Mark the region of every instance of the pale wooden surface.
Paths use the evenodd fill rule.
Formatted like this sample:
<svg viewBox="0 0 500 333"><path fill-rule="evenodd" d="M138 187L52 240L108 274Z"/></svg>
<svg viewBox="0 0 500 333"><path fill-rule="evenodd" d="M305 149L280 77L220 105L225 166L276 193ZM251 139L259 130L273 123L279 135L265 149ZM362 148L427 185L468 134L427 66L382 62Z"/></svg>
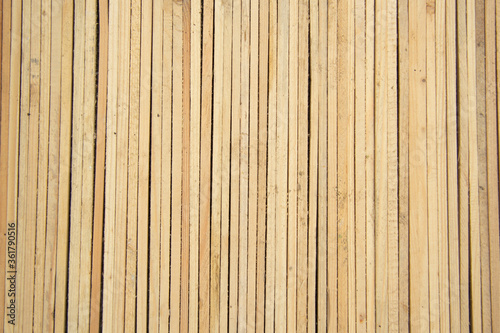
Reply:
<svg viewBox="0 0 500 333"><path fill-rule="evenodd" d="M498 90L500 5L494 0L460 1L332 0L271 1L253 0L148 0L94 1L2 0L1 7L0 229L3 331L42 331L261 332L265 331L434 332L499 331L500 306L499 175ZM15 327L9 323L10 303L15 301ZM11 294L10 275L16 270L16 295ZM14 226L15 246L8 236Z"/></svg>

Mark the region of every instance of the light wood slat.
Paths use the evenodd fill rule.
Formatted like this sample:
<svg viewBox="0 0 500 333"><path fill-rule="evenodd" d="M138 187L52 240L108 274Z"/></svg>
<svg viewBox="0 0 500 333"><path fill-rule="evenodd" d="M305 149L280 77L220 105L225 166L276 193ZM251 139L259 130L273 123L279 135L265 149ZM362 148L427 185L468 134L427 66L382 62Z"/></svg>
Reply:
<svg viewBox="0 0 500 333"><path fill-rule="evenodd" d="M60 138L61 99L62 45L62 2L52 4L53 12L51 22L51 62L50 85L50 103L48 167L47 206L46 243L43 292L45 296L43 300L42 322L42 331L53 331L54 325L52 313L54 312L55 300L56 256L57 229L59 188Z"/></svg>
<svg viewBox="0 0 500 333"><path fill-rule="evenodd" d="M39 332L42 330L42 311L35 311L43 307L43 302L44 296L43 292L44 278L43 270L45 265L45 253L47 210L48 153L50 97L50 77L51 63L50 58L51 10L49 2L46 0L41 2L41 11L44 13L41 17L40 28L41 32L40 47L40 106L39 129L39 140L38 144L39 148L37 186L38 190L37 201L36 229L35 258L34 271L35 269L34 292L33 330Z"/></svg>
<svg viewBox="0 0 500 333"><path fill-rule="evenodd" d="M105 160L106 136L106 118L108 59L108 4L102 0L99 0L99 51L98 70L100 74L98 76L97 99L97 110L95 168L94 205L94 216L92 252L92 270L90 302L90 330L95 331L99 329L100 323L101 287L102 261L102 247L104 214Z"/></svg>
<svg viewBox="0 0 500 333"><path fill-rule="evenodd" d="M409 201L410 207L417 206L421 209L410 210L409 229L410 255L410 329L417 331L429 331L429 306L428 251L427 240L428 236L427 229L427 185L425 181L427 172L426 145L426 57L426 25L424 20L426 9L425 1L409 2L409 64L410 68L409 83L409 100L410 104L409 113Z"/></svg>
<svg viewBox="0 0 500 333"><path fill-rule="evenodd" d="M428 227L429 269L429 326L430 332L438 332L440 320L439 313L439 256L438 217L438 203L437 154L437 138L436 81L436 27L435 2L428 2L426 14L427 32L427 57L426 78L427 88L426 92L427 96L427 178L428 195L427 197L428 215Z"/></svg>
<svg viewBox="0 0 500 333"><path fill-rule="evenodd" d="M162 90L163 66L162 62L163 56L163 1L157 0L153 2L152 70L151 99L151 118L150 177L151 181L150 190L150 215L149 262L149 292L148 323L150 332L158 332L160 323L160 276L161 258L160 254L161 216L161 171L163 166L161 150L162 138Z"/></svg>
<svg viewBox="0 0 500 333"><path fill-rule="evenodd" d="M220 259L221 255L220 242L221 218L221 200L222 180L221 176L222 158L222 116L223 82L223 72L224 68L223 57L223 48L224 38L223 29L224 21L222 1L214 1L214 57L213 80L213 107L212 124L213 128L212 141L212 150L211 154L212 158L211 193L211 222L210 283L210 332L218 332L220 322L216 319L219 318L220 286Z"/></svg>
<svg viewBox="0 0 500 333"><path fill-rule="evenodd" d="M211 153L211 122L212 114L211 110L212 100L212 95L213 47L213 31L214 4L212 0L203 3L203 21L202 80L201 133L200 178L200 251L199 257L200 263L200 268L199 275L207 278L200 279L199 292L199 326L202 331L208 331L210 327L210 278L210 233L210 205L211 163L210 159Z"/></svg>
<svg viewBox="0 0 500 333"><path fill-rule="evenodd" d="M298 39L298 44L297 48L298 56L298 102L297 118L298 134L298 153L297 172L298 176L297 193L297 218L298 222L297 235L297 310L296 316L297 320L296 326L298 332L305 332L307 328L308 280L308 184L308 126L309 122L308 117L309 91L308 93L309 63L309 55L308 51L309 37L309 25L307 20L309 13L309 0L299 1L298 12L298 27L299 31L296 35Z"/></svg>
<svg viewBox="0 0 500 333"><path fill-rule="evenodd" d="M264 331L265 319L266 259L266 240L267 178L267 145L268 127L268 77L269 33L269 2L259 2L259 9L259 103L258 108L259 116L258 123L259 127L258 148L258 191L257 206L258 206L257 219L257 288L256 320L255 331L260 332Z"/></svg>
<svg viewBox="0 0 500 333"><path fill-rule="evenodd" d="M450 310L449 257L448 220L448 209L447 204L448 200L447 181L447 139L446 116L447 105L446 78L446 6L445 1L436 2L436 93L437 131L436 135L437 141L437 153L438 203L439 267L439 292L440 331L450 331Z"/></svg>
<svg viewBox="0 0 500 333"><path fill-rule="evenodd" d="M499 220L498 191L499 191L498 182L498 158L497 154L498 148L497 136L498 134L496 106L497 99L496 78L497 78L495 68L496 64L495 53L495 16L496 6L495 1L485 1L485 25L486 87L486 121L487 169L488 191L488 202L490 261L491 305L492 320L491 324L493 332L500 330L500 317L493 314L499 313L500 309L500 285L498 281L495 277L499 275L500 253L499 238L495 236L499 234L499 224L495 222Z"/></svg>
<svg viewBox="0 0 500 333"><path fill-rule="evenodd" d="M182 52L183 64L182 68L183 72L182 82L183 86L182 111L182 115L183 119L182 124L183 129L182 134L182 201L181 252L182 259L181 268L181 302L180 309L181 313L180 324L180 330L185 333L188 329L189 287L189 219L190 177L189 173L190 167L189 151L190 145L190 54L190 41L191 9L190 0L183 0L183 41Z"/></svg>
<svg viewBox="0 0 500 333"><path fill-rule="evenodd" d="M58 212L57 247L56 280L56 293L54 317L54 331L64 331L66 323L66 306L68 270L68 240L70 220L70 197L71 147L71 131L72 105L73 41L74 29L72 24L73 20L74 4L69 0L64 0L62 6L62 49L61 96L61 127L60 136L59 189Z"/></svg>
<svg viewBox="0 0 500 333"><path fill-rule="evenodd" d="M447 0L446 5L446 67L447 73L446 77L447 85L446 89L447 103L446 119L447 125L447 142L448 154L447 158L448 166L447 172L448 176L448 225L450 282L450 330L455 331L460 331L460 285L459 228L459 211L458 172L458 154L457 137L456 132L458 127L457 118L456 59L456 32L454 28L456 21L456 2Z"/></svg>
<svg viewBox="0 0 500 333"><path fill-rule="evenodd" d="M181 196L182 184L182 115L183 117L182 98L183 89L182 80L182 46L183 42L182 29L182 2L178 1L174 1L173 6L173 54L172 115L172 170L177 170L178 174L177 177L172 177L172 181L171 244L171 283L170 314L171 318L170 323L170 331L174 332L179 331L180 327L181 285L181 246L182 200Z"/></svg>
<svg viewBox="0 0 500 333"><path fill-rule="evenodd" d="M103 330L111 330L115 328L114 316L118 313L114 306L114 300L115 288L118 289L115 279L115 270L114 266L115 254L116 206L116 190L117 186L116 182L117 160L117 137L115 134L117 130L118 106L118 34L119 25L118 3L116 2L109 5L109 39L108 68L107 111L106 134L106 172L105 179L106 183L105 194L105 205L104 246L103 291L103 299L102 303L103 311L102 317L103 325Z"/></svg>
<svg viewBox="0 0 500 333"><path fill-rule="evenodd" d="M24 267L20 268L25 272L23 290L19 294L23 299L22 306L19 307L20 311L19 316L19 330L28 330L33 325L34 285L35 271L34 273L37 212L37 178L38 172L40 101L41 51L41 0L32 2L31 15L31 19L30 72L29 111L28 132L27 181L28 187L26 195L26 235L24 244L25 250Z"/></svg>
<svg viewBox="0 0 500 333"><path fill-rule="evenodd" d="M224 65L223 74L222 127L222 195L221 200L222 204L221 219L221 260L220 269L221 273L220 286L220 302L219 306L220 314L220 318L219 323L221 332L228 332L228 319L229 311L228 307L229 291L229 251L230 241L229 237L230 227L230 176L231 168L230 164L231 144L231 78L232 72L231 65L232 27L232 1L226 0L223 4L224 25L223 60Z"/></svg>
<svg viewBox="0 0 500 333"><path fill-rule="evenodd" d="M367 0L366 5L366 105L366 208L366 238L367 290L367 313L366 317L367 327L367 331L374 332L376 323L375 310L376 301L375 264L375 79L375 0Z"/></svg>
<svg viewBox="0 0 500 333"><path fill-rule="evenodd" d="M277 1L272 0L269 6L269 53L268 92L269 96L268 113L268 165L267 208L266 269L266 295L265 331L274 331L275 327L275 303L276 297L275 293L276 275L275 269L276 265L276 207L277 203L276 198L277 172L276 158L277 120L277 47L278 27L277 29L278 6ZM233 42L233 49L237 46Z"/></svg>
<svg viewBox="0 0 500 333"><path fill-rule="evenodd" d="M199 264L199 251L200 193L200 135L201 113L201 92L199 88L201 85L201 63L202 45L201 40L202 36L201 17L202 0L191 0L191 56L191 74L190 82L191 86L190 141L190 200L189 204L190 210L190 242L189 293L189 316L196 319L189 321L189 332L193 333L198 331L198 324ZM164 91L164 99L163 104L165 108L170 108L171 81L169 76L168 91ZM166 191L162 193L162 207L169 208L170 204ZM161 301L168 303L168 294L168 284L164 284L166 289L164 292L162 284L162 292ZM166 237L161 241L162 247L162 257L168 253L163 248L165 241L169 236L162 226L162 232ZM170 69L171 59L167 59L163 65ZM162 264L162 268L165 272L165 280L168 280L168 267L164 268ZM167 320L167 313L161 313L160 320ZM170 167L169 172L165 174L165 178L170 178ZM169 218L169 215L162 217L166 222ZM171 46L166 45L168 41L164 45L164 49ZM168 146L170 150L170 144Z"/></svg>
<svg viewBox="0 0 500 333"><path fill-rule="evenodd" d="M327 325L327 252L327 231L328 199L327 195L328 187L327 178L328 150L327 146L328 104L327 90L328 86L328 73L326 69L328 65L328 50L325 46L328 42L328 5L326 0L320 0L318 8L319 12L318 21L319 74L319 78L318 129L318 216L317 236L318 238L317 253L318 258L317 269L318 274L317 283L318 292L317 299L317 329L320 331L326 331Z"/></svg>
<svg viewBox="0 0 500 333"><path fill-rule="evenodd" d="M259 75L259 0L250 0L250 6L249 11L250 15L249 30L250 52L250 76L249 99L249 149L248 163L249 167L248 176L249 187L248 192L248 259L247 274L248 278L247 289L247 319L246 324L248 333L255 331L256 319L256 292L257 238L257 219L258 167L258 119L259 115L258 111Z"/></svg>
<svg viewBox="0 0 500 333"><path fill-rule="evenodd" d="M9 245L8 240L9 235L7 231L7 222L5 213L6 211L6 197L7 169L6 171L7 164L6 159L2 158L0 162L0 177L3 181L0 187L2 191L0 195L0 208L3 212L0 216L0 265L6 269L0 270L0 277L3 281L6 277L6 272L8 269L9 259L6 255L7 246ZM2 134L8 131L7 123L5 120L2 124L1 119L7 117L9 113L0 111L0 157L3 157L7 148L6 144L8 136ZM0 5L0 56L4 57L2 51L3 43L3 1ZM11 286L7 282L4 289L0 287L0 304L5 305L5 300L6 291ZM0 60L0 105L3 105L1 100L2 92L1 94L2 86L2 57ZM2 318L8 318L3 316L5 311L3 307L0 311ZM10 12L8 7L5 12ZM5 235L5 237L1 237L1 235ZM2 141L4 144L2 147Z"/></svg>
<svg viewBox="0 0 500 333"><path fill-rule="evenodd" d="M366 111L366 48L366 18L365 5L364 1L355 1L355 35L359 37L355 41L355 64L356 68L355 75L355 84L356 88L355 95L355 207L356 231L356 311L355 315L356 323L356 331L361 332L366 332L366 253L366 213L365 209L366 205L366 182L365 178L366 172L366 131L365 127L366 121L365 117Z"/></svg>
<svg viewBox="0 0 500 333"><path fill-rule="evenodd" d="M128 207L127 218L126 257L125 298L125 319L124 328L126 332L130 332L135 331L136 323L137 268L138 232L138 191L139 151L139 122L140 100L140 49L141 31L140 27L141 13L141 2L137 0L132 0L130 4L130 61L129 96L130 100L129 111L129 125L128 172L128 184L127 203Z"/></svg>
<svg viewBox="0 0 500 333"><path fill-rule="evenodd" d="M235 0L233 4L232 31L232 96L231 119L231 161L230 182L231 198L240 198L239 172L240 168L240 79L241 75L240 68L240 54L241 36L240 32L241 18L241 0ZM238 327L238 286L239 282L238 277L239 251L239 200L231 200L230 207L230 258L229 267L230 271L229 282L230 287L229 294L229 332L237 331Z"/></svg>

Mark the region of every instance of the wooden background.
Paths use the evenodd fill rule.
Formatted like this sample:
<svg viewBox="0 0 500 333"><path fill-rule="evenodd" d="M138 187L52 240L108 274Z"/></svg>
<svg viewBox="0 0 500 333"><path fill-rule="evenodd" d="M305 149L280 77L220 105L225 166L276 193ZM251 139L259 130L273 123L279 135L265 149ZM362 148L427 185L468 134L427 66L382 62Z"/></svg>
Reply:
<svg viewBox="0 0 500 333"><path fill-rule="evenodd" d="M5 332L95 331L182 332L285 332L375 332L500 332L499 134L498 97L500 66L500 0L98 0L2 0L1 5L0 254L0 314ZM15 303L15 326L9 323L10 303ZM9 277L15 270L15 295Z"/></svg>

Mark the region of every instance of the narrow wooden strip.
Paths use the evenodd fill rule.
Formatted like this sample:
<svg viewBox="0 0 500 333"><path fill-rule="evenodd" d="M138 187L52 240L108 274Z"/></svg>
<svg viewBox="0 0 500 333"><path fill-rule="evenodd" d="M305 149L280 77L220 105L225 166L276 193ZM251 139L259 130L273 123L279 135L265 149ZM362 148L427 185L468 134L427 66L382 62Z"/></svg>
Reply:
<svg viewBox="0 0 500 333"><path fill-rule="evenodd" d="M446 5L446 92L447 103L446 107L447 145L447 161L448 165L447 172L448 183L447 187L448 193L448 230L449 252L449 261L450 311L450 327L451 331L460 331L460 269L459 236L459 203L458 180L458 164L457 129L458 129L457 116L456 61L456 1L447 0Z"/></svg>
<svg viewBox="0 0 500 333"><path fill-rule="evenodd" d="M210 293L210 332L219 332L219 325L220 277L220 259L221 253L220 248L221 214L221 199L222 180L221 176L222 158L222 118L223 72L224 68L223 57L223 46L224 38L223 29L224 21L222 3L221 1L215 1L214 6L214 39L213 100L213 114L212 119L213 123L212 148L212 155L211 215L211 226Z"/></svg>
<svg viewBox="0 0 500 333"><path fill-rule="evenodd" d="M287 325L287 294L286 289L288 285L283 282L287 281L287 209L288 190L287 186L288 138L288 120L289 116L288 95L288 63L289 9L289 0L278 2L278 13L277 70L277 120L276 167L277 171L276 188L276 274L276 282L275 299L275 332L284 332L288 330Z"/></svg>
<svg viewBox="0 0 500 333"><path fill-rule="evenodd" d="M190 256L189 310L189 314L192 319L189 322L189 332L194 333L198 331L198 321L199 265L199 254L200 190L200 135L201 113L201 53L202 49L201 36L201 18L202 0L191 0L191 64L190 81L191 85L190 142L190 181L191 185L190 192ZM170 96L164 100L164 107L170 108ZM162 200L167 204L168 197L164 198L167 194L166 190L162 196ZM171 86L169 80L169 92L164 92L164 96L171 93ZM169 61L168 65L164 63L164 67L170 68L171 64ZM162 269L168 274L168 266L165 271L162 265ZM165 241L162 239L161 243L163 248ZM165 315L161 315L159 320L162 320ZM169 216L161 218L166 220ZM168 289L168 284L164 286ZM170 177L167 173L165 176ZM169 278L165 275L165 279ZM165 104L169 102L168 106Z"/></svg>
<svg viewBox="0 0 500 333"><path fill-rule="evenodd" d="M248 219L248 266L247 273L248 277L247 292L247 331L252 333L255 329L256 319L256 281L257 249L257 221L258 167L258 131L259 79L259 0L250 0L250 20L249 24L250 56L249 119L249 170Z"/></svg>
<svg viewBox="0 0 500 333"><path fill-rule="evenodd" d="M40 332L42 328L43 308L43 304L44 296L43 292L44 278L46 234L47 214L47 193L48 171L49 128L50 94L51 42L51 3L46 0L41 2L41 10L45 14L41 16L40 65L40 106L39 129L39 139L38 144L39 148L37 185L38 189L37 202L36 232L35 255L34 270L35 268L34 292L33 329Z"/></svg>
<svg viewBox="0 0 500 333"><path fill-rule="evenodd" d="M496 6L495 1L485 1L485 44L486 66L486 120L487 168L488 190L488 203L489 233L491 300L492 325L493 332L497 332L500 328L500 317L493 314L500 313L500 285L499 281L496 277L500 274L500 254L499 237L495 236L500 234L498 221L499 219L499 210L498 199L499 195L498 176L498 144L497 139L498 131L497 122L498 115L496 111L497 95L496 82L497 74L495 69L496 63L495 53L496 49L495 38L495 16Z"/></svg>
<svg viewBox="0 0 500 333"><path fill-rule="evenodd" d="M53 315L55 308L56 253L58 209L59 182L60 144L59 138L60 132L61 104L62 37L62 2L52 4L51 35L51 55L50 94L49 147L47 198L46 250L45 255L44 280L43 292L45 296L43 302L42 331L53 331L54 327Z"/></svg>
<svg viewBox="0 0 500 333"><path fill-rule="evenodd" d="M427 224L427 188L426 177L427 173L426 148L426 50L425 39L427 35L425 22L422 18L426 15L426 1L414 1L409 4L409 64L410 68L409 95L409 124L411 124L409 131L409 199L410 207L416 206L420 209L411 209L409 223L410 259L410 330L429 331L429 284L428 275L429 269L428 265Z"/></svg>
<svg viewBox="0 0 500 333"><path fill-rule="evenodd" d="M148 328L147 323L148 307L147 309L148 281L148 261L149 255L148 246L149 224L150 226L149 213L149 189L150 139L151 90L151 64L152 42L152 0L142 2L141 15L141 49L140 70L139 125L139 149L138 182L138 228L137 234L138 238L137 267L137 331L146 331ZM180 187L177 192L180 196Z"/></svg>
<svg viewBox="0 0 500 333"><path fill-rule="evenodd" d="M318 241L318 248L317 252L318 260L317 269L318 275L317 314L318 330L325 332L327 325L327 230L328 201L327 192L328 188L327 177L328 149L327 145L328 105L327 86L328 88L328 71L324 69L328 67L328 50L327 46L328 38L328 6L326 0L321 0L319 3L318 32L319 36L318 41L319 62L318 63L320 71L319 75L318 132L318 216L318 225L317 229Z"/></svg>
<svg viewBox="0 0 500 333"><path fill-rule="evenodd" d="M19 293L23 299L22 308L20 305L19 321L21 330L29 330L33 323L34 288L35 270L34 272L35 258L36 226L37 216L37 179L38 175L39 139L40 100L41 50L41 1L33 1L31 11L31 27L30 46L31 52L30 63L30 91L28 137L28 163L27 174L28 190L26 194L26 202L27 206L26 219L25 258L23 270L25 274L24 279L23 293Z"/></svg>
<svg viewBox="0 0 500 333"><path fill-rule="evenodd" d="M90 304L90 330L95 331L99 329L100 325L102 259L103 219L104 215L105 157L106 133L106 117L108 57L108 3L103 0L99 0L99 51L97 99L97 118L96 141L94 202L94 217L92 259L92 274Z"/></svg>
<svg viewBox="0 0 500 333"><path fill-rule="evenodd" d="M190 187L190 156L189 152L190 144L190 59L191 46L190 41L191 34L190 30L191 26L191 0L183 0L183 20L182 24L183 34L182 50L183 68L182 86L183 91L182 102L182 115L183 119L182 126L183 127L182 134L182 224L181 237L182 241L181 256L182 261L181 266L181 283L180 330L186 333L188 329L189 307L189 256L190 242L189 238L190 230L189 209Z"/></svg>
<svg viewBox="0 0 500 333"><path fill-rule="evenodd" d="M61 88L61 121L59 161L59 187L58 210L57 245L56 281L54 321L54 331L64 331L66 326L66 301L68 282L68 277L67 273L68 267L68 255L70 212L70 185L71 151L71 129L72 107L72 78L73 68L72 64L73 44L73 1L69 0L65 0L62 5L62 55Z"/></svg>
<svg viewBox="0 0 500 333"><path fill-rule="evenodd" d="M199 287L199 327L208 332L210 325L210 278L210 208L211 160L211 148L212 90L213 52L213 30L214 4L212 0L203 3L203 21L202 80L201 129L200 182L200 252L199 256L200 263L199 274L200 278Z"/></svg>
<svg viewBox="0 0 500 333"><path fill-rule="evenodd" d="M141 2L138 0L132 0L130 4L130 53L129 110L129 126L128 130L129 134L128 161L128 185L127 204L128 208L127 217L126 260L125 295L125 320L124 327L126 332L135 332L136 325L137 267L137 253L138 245L137 241L138 225L138 197L139 129L140 91L140 40L141 31L140 27L141 13Z"/></svg>
<svg viewBox="0 0 500 333"><path fill-rule="evenodd" d="M436 48L435 41L436 37L435 32L436 27L435 10L435 1L427 2L426 20L427 24L427 57L426 78L427 88L426 92L427 96L427 166L427 180L428 194L427 198L428 214L428 233L429 259L429 301L430 305L429 312L429 327L431 332L438 332L440 320L439 314L439 266L438 207L438 199L437 192L438 188L437 169L437 151L436 88Z"/></svg>
<svg viewBox="0 0 500 333"><path fill-rule="evenodd" d="M469 131L469 200L470 218L469 222L470 228L470 253L471 263L470 280L471 295L469 299L471 310L471 327L474 332L482 332L481 299L481 277L480 224L479 195L479 178L478 135L478 120L476 72L476 61L475 2L468 0L466 5L467 19L467 83L469 115L468 119Z"/></svg>
<svg viewBox="0 0 500 333"><path fill-rule="evenodd" d="M276 247L276 174L277 171L276 164L277 104L277 35L278 31L277 26L277 1L270 1L269 12L269 77L269 92L268 139L267 143L268 147L268 175L267 198L267 223L266 254L266 281L265 320L265 331L272 332L275 328L275 288L276 276L275 272L276 262L276 255L275 251ZM235 46L233 43L233 50Z"/></svg>
<svg viewBox="0 0 500 333"><path fill-rule="evenodd" d="M220 306L219 304L220 317L219 324L221 332L228 332L228 318L229 310L228 306L229 292L229 254L230 210L230 174L231 168L230 164L231 142L231 94L232 90L231 81L231 68L232 24L232 2L227 0L223 2L224 27L223 58L224 67L223 72L222 128L222 195L221 200L222 204L221 219L221 251L220 278Z"/></svg>
<svg viewBox="0 0 500 333"><path fill-rule="evenodd" d="M247 315L248 265L248 205L249 183L249 114L250 90L250 0L241 0L241 41L240 82L241 88L240 93L240 164L239 219L239 278L238 285L239 289L238 314L238 330L244 330L247 323Z"/></svg>
<svg viewBox="0 0 500 333"><path fill-rule="evenodd" d="M83 159L82 190L82 213L80 267L80 287L79 304L81 311L79 312L78 329L82 331L88 331L90 322L91 262L93 215L94 180L95 136L96 90L95 84L96 80L96 64L97 56L96 52L97 46L96 42L97 34L96 26L97 22L97 0L87 0L85 10L85 50L84 97L83 110L84 114L83 133L83 148L82 155Z"/></svg>
<svg viewBox="0 0 500 333"><path fill-rule="evenodd" d="M179 331L180 324L181 286L181 228L182 200L181 196L182 184L182 97L183 90L182 79L182 46L183 42L182 33L182 1L175 1L173 5L173 67L172 120L172 172L176 175L172 177L172 191L171 250L171 310L170 331L174 332Z"/></svg>
<svg viewBox="0 0 500 333"><path fill-rule="evenodd" d="M160 255L161 215L161 171L163 166L162 161L162 104L163 52L163 1L155 0L153 3L152 70L151 113L151 156L150 177L151 181L150 190L150 216L151 222L150 226L149 255L149 303L148 312L149 330L152 332L158 332L160 323L160 279L161 259Z"/></svg>
<svg viewBox="0 0 500 333"><path fill-rule="evenodd" d="M348 0L338 1L337 18L338 29L337 36L338 58L338 95L343 97L338 99L337 146L337 151L338 155L337 166L338 214L337 219L338 255L337 259L338 293L337 309L338 313L337 331L348 331L348 233L348 159L348 134L349 112L348 98L349 92L348 61Z"/></svg>
<svg viewBox="0 0 500 333"><path fill-rule="evenodd" d="M356 321L356 331L361 332L366 332L366 226L366 213L365 209L366 205L366 170L365 166L366 160L366 132L365 127L366 121L365 117L366 111L366 46L366 37L365 2L357 0L355 4L355 34L360 37L355 39L355 47L357 51L355 54L356 71L355 72L355 84L356 88L355 95L355 199L356 239L356 311L355 315Z"/></svg>
<svg viewBox="0 0 500 333"><path fill-rule="evenodd" d="M294 52L298 52L298 86L297 90L298 96L297 116L298 138L298 152L297 173L298 177L297 192L297 221L298 225L297 232L297 303L296 326L298 332L305 332L307 328L307 321L308 257L308 136L308 114L309 94L308 90L309 64L309 54L308 50L309 38L309 25L307 20L309 13L309 0L299 1L298 14L298 33L295 32L298 43L297 48ZM328 269L330 279L331 268L329 264ZM332 46L331 40L329 38L329 46ZM329 108L329 117L332 112ZM331 102L330 94L329 96L329 102ZM329 7L329 17L331 14ZM332 291L330 289L329 297ZM329 309L332 308L330 304Z"/></svg>
<svg viewBox="0 0 500 333"><path fill-rule="evenodd" d="M438 206L439 268L439 292L440 331L450 331L450 304L449 263L448 218L447 164L447 139L446 116L447 111L446 70L446 5L444 1L436 2L436 91L437 131L436 135L437 141L437 148Z"/></svg>
<svg viewBox="0 0 500 333"><path fill-rule="evenodd" d="M476 58L476 82L477 134L478 175L479 215L480 253L481 262L480 264L481 276L481 307L482 331L491 332L492 328L490 273L489 229L488 214L488 195L487 162L486 105L486 75L485 24L485 0L475 1L475 10L476 14L475 18Z"/></svg>
<svg viewBox="0 0 500 333"><path fill-rule="evenodd" d="M375 330L375 298L376 294L375 275L375 79L375 1L369 0L366 3L366 104L366 194L366 259L367 269L366 274L367 284L366 288L367 300L367 312L366 317L367 327L367 331L372 332Z"/></svg>
<svg viewBox="0 0 500 333"><path fill-rule="evenodd" d="M466 19L466 0L461 0L456 3L457 13L457 55L458 67L457 72L458 88L457 95L459 121L458 126L459 129L458 134L459 145L458 149L459 155L458 159L459 177L459 213L460 223L459 227L460 237L460 300L461 308L460 319L462 331L468 331L470 322L469 315L469 194L469 181L468 177L469 171L468 167L469 163L468 136L469 132L468 127L468 112L467 79L467 42Z"/></svg>
<svg viewBox="0 0 500 333"><path fill-rule="evenodd" d="M265 319L266 259L266 224L267 192L267 163L268 107L268 80L269 28L269 2L264 1L259 4L259 99L259 103L258 107L259 117L258 121L259 125L258 152L258 192L257 235L257 289L256 320L255 331L260 332L264 331Z"/></svg>
<svg viewBox="0 0 500 333"><path fill-rule="evenodd" d="M116 204L116 193L117 185L116 181L117 163L117 136L116 136L118 117L118 52L119 40L118 36L119 24L118 3L109 3L109 24L108 53L109 57L107 91L106 143L106 148L105 201L106 203L104 215L105 222L104 227L104 257L103 277L102 324L103 330L113 330L115 324L114 317L118 311L114 307L114 297L115 292L119 287L116 282L118 278L115 274L115 245L117 207Z"/></svg>

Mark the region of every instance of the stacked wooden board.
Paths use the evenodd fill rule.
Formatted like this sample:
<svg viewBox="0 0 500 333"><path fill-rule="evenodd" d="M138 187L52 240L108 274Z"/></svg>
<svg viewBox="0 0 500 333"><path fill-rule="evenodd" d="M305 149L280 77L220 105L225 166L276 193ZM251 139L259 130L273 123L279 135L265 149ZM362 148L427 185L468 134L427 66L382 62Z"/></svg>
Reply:
<svg viewBox="0 0 500 333"><path fill-rule="evenodd" d="M500 1L487 0L2 0L0 19L0 282L0 311L3 331L206 332L295 332L407 332L500 332L499 103L500 77Z"/></svg>

